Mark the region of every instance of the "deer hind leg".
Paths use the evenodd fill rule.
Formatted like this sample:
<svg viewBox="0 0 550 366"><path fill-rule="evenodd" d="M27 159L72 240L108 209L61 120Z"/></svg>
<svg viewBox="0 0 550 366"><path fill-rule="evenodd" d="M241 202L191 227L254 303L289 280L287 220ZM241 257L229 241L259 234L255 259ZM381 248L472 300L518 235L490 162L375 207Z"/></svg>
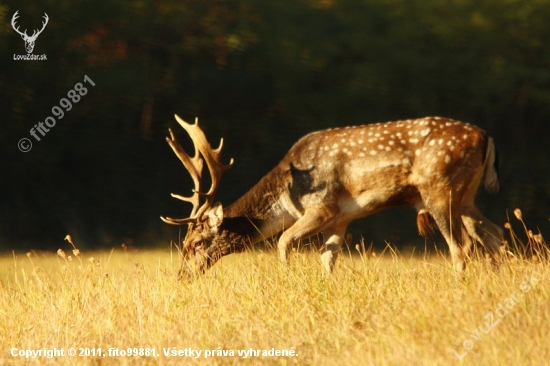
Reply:
<svg viewBox="0 0 550 366"><path fill-rule="evenodd" d="M325 228L331 226L338 212L334 212L326 208L316 208L314 209L306 209L303 216L297 220L294 224L284 231L278 241L277 245L281 261L288 263L290 254L291 244L299 240L314 235L320 232Z"/></svg>
<svg viewBox="0 0 550 366"><path fill-rule="evenodd" d="M431 202L428 199L428 202L425 201L425 206L435 221L438 228L448 244L450 251L454 267L456 271L461 272L465 270L465 254L462 247L463 241L463 229L460 211L460 205L457 203L451 203L446 200Z"/></svg>
<svg viewBox="0 0 550 366"><path fill-rule="evenodd" d="M462 221L469 235L483 246L489 253L493 259L497 259L500 253L500 247L503 242L503 230L495 224L486 218L479 212L475 206L471 205L463 210ZM469 251L465 253L469 256Z"/></svg>

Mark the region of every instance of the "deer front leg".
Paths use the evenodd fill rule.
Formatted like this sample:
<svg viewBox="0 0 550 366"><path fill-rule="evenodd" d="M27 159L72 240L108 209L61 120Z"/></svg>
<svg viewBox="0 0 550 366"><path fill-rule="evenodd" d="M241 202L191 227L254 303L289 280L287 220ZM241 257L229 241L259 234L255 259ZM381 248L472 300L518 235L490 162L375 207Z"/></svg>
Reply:
<svg viewBox="0 0 550 366"><path fill-rule="evenodd" d="M332 273L337 257L341 250L341 246L344 239L345 232L347 227L347 224L343 225L326 229L323 233L325 240L325 250L321 257L321 261L324 267L328 274Z"/></svg>
<svg viewBox="0 0 550 366"><path fill-rule="evenodd" d="M321 209L306 209L304 215L299 219L282 234L277 244L280 260L288 264L290 253L291 245L296 241L316 234L324 230L326 227L331 225L335 219L337 213L325 208Z"/></svg>

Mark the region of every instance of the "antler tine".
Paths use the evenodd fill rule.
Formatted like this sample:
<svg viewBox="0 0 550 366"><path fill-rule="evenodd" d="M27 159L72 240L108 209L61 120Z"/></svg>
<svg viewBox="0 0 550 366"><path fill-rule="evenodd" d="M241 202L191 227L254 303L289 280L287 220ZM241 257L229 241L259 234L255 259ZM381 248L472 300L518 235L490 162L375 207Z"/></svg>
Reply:
<svg viewBox="0 0 550 366"><path fill-rule="evenodd" d="M48 15L45 12L44 15L45 20L46 21L42 22L43 26L41 30L37 33L40 34L42 32L48 23L49 19Z"/></svg>
<svg viewBox="0 0 550 366"><path fill-rule="evenodd" d="M221 179L222 173L232 167L234 163L233 158L228 165L223 165L221 162L221 154L223 147L223 137L221 140L220 145L217 149L213 149L208 142L204 133L200 128L198 122L198 118L196 118L194 124L189 124L176 115L175 117L179 124L186 130L200 153L204 159L209 170L212 180L211 187L207 193L199 192L200 195L206 197L206 202L198 211L197 216L200 217L212 204Z"/></svg>
<svg viewBox="0 0 550 366"><path fill-rule="evenodd" d="M167 137L166 140L174 152L191 176L194 184L194 193L191 197L186 197L172 193L172 197L188 202L192 203L193 208L189 219L174 219L161 217L162 220L168 223L176 225L181 225L185 223L189 223L197 220L200 202L200 196L198 192L200 192L203 166L203 160L200 156L197 148L195 145L195 153L193 157L190 157L185 151L176 139L173 131L169 128L170 138Z"/></svg>
<svg viewBox="0 0 550 366"><path fill-rule="evenodd" d="M19 26L16 27L16 21L19 16L18 13L18 11L16 11L13 16L12 19L11 23L14 30L21 35L26 35L26 29L24 33L20 31L19 30Z"/></svg>
<svg viewBox="0 0 550 366"><path fill-rule="evenodd" d="M195 223L197 219L195 218L193 218L175 219L168 217L164 217L162 216L160 217L162 221L168 224L181 226L182 225L186 224Z"/></svg>

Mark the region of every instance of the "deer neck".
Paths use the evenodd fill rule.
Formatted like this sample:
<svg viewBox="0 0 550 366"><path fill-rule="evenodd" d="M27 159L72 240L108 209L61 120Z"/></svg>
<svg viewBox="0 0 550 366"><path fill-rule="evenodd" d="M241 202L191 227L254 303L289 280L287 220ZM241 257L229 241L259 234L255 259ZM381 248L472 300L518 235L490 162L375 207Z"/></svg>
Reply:
<svg viewBox="0 0 550 366"><path fill-rule="evenodd" d="M273 236L284 229L284 220L290 225L289 219L278 203L285 189L284 178L284 170L279 165L265 176L252 188L231 205L224 210L224 219L221 227L227 231L226 235L231 236L233 240L244 241L248 244L252 244Z"/></svg>

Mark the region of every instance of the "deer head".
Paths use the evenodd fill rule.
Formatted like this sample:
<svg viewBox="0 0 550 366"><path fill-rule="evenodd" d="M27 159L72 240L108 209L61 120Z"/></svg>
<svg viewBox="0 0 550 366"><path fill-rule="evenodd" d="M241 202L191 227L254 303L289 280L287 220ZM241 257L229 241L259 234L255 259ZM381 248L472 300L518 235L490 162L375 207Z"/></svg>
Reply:
<svg viewBox="0 0 550 366"><path fill-rule="evenodd" d="M19 27L16 27L16 20L18 17L18 11L16 11L12 18L11 24L14 30L19 34L20 34L25 43L25 47L28 54L32 53L34 48L37 37L38 37L47 25L49 19L46 13L44 15L44 20L45 20L42 24L42 28L39 30L34 30L33 34L30 36L27 35L27 29L23 32L19 31Z"/></svg>
<svg viewBox="0 0 550 366"><path fill-rule="evenodd" d="M232 167L233 158L228 165L221 164L221 154L223 147L223 137L217 149L212 149L198 123L198 119L195 120L195 124L189 124L176 115L177 122L187 131L195 146L195 152L193 157L189 156L177 141L171 129L170 136L165 139L190 174L194 184L193 195L188 197L172 194L172 197L191 203L193 208L189 218L175 219L168 217L160 217L165 222L172 225L188 225L188 231L183 243L182 250L183 262L180 276L189 276L195 272L201 272L210 266L210 262L216 260L222 256L229 254L230 247L212 247L212 240L216 237L223 218L223 210L220 203L214 203L214 198L223 172ZM206 193L202 189L202 174L205 161L213 181L210 188Z"/></svg>

